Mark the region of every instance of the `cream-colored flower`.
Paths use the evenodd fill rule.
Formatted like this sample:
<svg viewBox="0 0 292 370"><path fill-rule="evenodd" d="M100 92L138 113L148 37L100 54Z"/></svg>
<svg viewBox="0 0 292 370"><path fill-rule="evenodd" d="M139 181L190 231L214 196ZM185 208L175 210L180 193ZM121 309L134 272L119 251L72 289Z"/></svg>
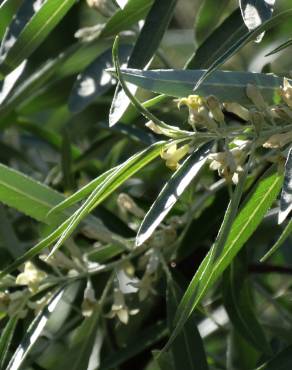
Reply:
<svg viewBox="0 0 292 370"><path fill-rule="evenodd" d="M183 104L189 108L189 117L188 121L191 126L195 129L195 124L198 123L202 123L205 121L204 112L202 111L203 107L205 109L204 105L205 103L205 99L197 95L188 95L190 96L178 100L178 106L179 110Z"/></svg>
<svg viewBox="0 0 292 370"><path fill-rule="evenodd" d="M88 281L87 285L84 291L84 295L82 305L81 304L82 315L85 317L89 317L92 315L95 308L97 304L97 300L96 299L94 290L92 285L90 281Z"/></svg>
<svg viewBox="0 0 292 370"><path fill-rule="evenodd" d="M248 141L233 142L238 145L230 150L223 152L214 153L209 155L209 159L211 160L210 169L217 170L220 176L225 178L227 181L231 181L235 184L237 184L239 179L239 175L243 170L243 165L246 158L246 150L251 143Z"/></svg>
<svg viewBox="0 0 292 370"><path fill-rule="evenodd" d="M289 82L287 78L284 78L283 85L284 86L280 88L280 94L282 98L289 107L292 108L292 86Z"/></svg>
<svg viewBox="0 0 292 370"><path fill-rule="evenodd" d="M26 261L24 268L24 272L20 273L17 277L16 280L16 284L20 285L24 285L28 286L29 290L35 294L38 290L39 284L47 277L46 273L38 269L32 262L28 261L27 263Z"/></svg>
<svg viewBox="0 0 292 370"><path fill-rule="evenodd" d="M137 309L129 310L125 302L125 299L123 294L119 289L115 288L114 293L114 301L110 312L105 316L111 318L117 317L122 323L126 325L128 323L130 314L131 315L136 315L139 311L139 309Z"/></svg>
<svg viewBox="0 0 292 370"><path fill-rule="evenodd" d="M172 170L176 170L179 166L179 162L189 151L189 145L187 144L179 148L177 148L177 144L172 144L161 150L161 153L160 153L162 160L163 158L166 162L166 166L170 168Z"/></svg>

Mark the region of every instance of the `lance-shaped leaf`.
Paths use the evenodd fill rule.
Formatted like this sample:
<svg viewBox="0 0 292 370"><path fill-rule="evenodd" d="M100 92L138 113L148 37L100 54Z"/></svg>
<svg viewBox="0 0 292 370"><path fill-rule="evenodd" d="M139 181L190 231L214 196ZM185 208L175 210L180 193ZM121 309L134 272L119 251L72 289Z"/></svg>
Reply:
<svg viewBox="0 0 292 370"><path fill-rule="evenodd" d="M96 207L107 197L129 178L153 160L157 157L165 143L166 142L158 142L141 152L133 156L121 165L107 177L104 180L91 194L85 202L73 215L69 223L66 227L50 254L54 253L57 248L61 246L64 241L69 237L81 221Z"/></svg>
<svg viewBox="0 0 292 370"><path fill-rule="evenodd" d="M275 0L240 0L240 7L243 19L250 32L259 26L265 21L271 18L274 10ZM264 34L263 32L262 34L258 36L257 41L260 42Z"/></svg>
<svg viewBox="0 0 292 370"><path fill-rule="evenodd" d="M283 177L277 173L274 173L268 170L259 181L255 187L250 193L240 211L235 219L222 252L213 265L213 247L204 259L189 285L179 306L176 315L177 324L169 343L169 345L182 328L189 316L193 311L209 289L219 278L246 242L254 232L277 197L281 188Z"/></svg>
<svg viewBox="0 0 292 370"><path fill-rule="evenodd" d="M247 106L252 104L246 94L246 88L247 84L251 84L256 85L261 92L267 102L273 103L273 101L276 91L283 82L282 78L276 76L259 73L220 71L215 71L213 75L200 86L196 93L203 96L214 95L222 101L236 101ZM193 85L194 81L198 81L204 74L205 70L157 70L145 71L133 69L122 69L121 72L124 80L147 90L175 97L184 97L193 93Z"/></svg>
<svg viewBox="0 0 292 370"><path fill-rule="evenodd" d="M248 280L245 259L246 261L246 256L242 256L239 258L235 259L223 276L223 293L224 305L235 330L244 338L256 349L260 352L270 354L271 350L263 330L257 318L252 300L249 281Z"/></svg>
<svg viewBox="0 0 292 370"><path fill-rule="evenodd" d="M128 62L128 67L144 69L151 60L158 48L164 34L168 26L173 14L177 0L155 0L145 20L145 22L136 41L135 45ZM121 90L118 84L111 106L109 120L110 126L115 125L123 116L128 109L130 104L130 101L123 90ZM130 87L132 94L135 94L136 88Z"/></svg>
<svg viewBox="0 0 292 370"><path fill-rule="evenodd" d="M164 187L146 215L139 229L136 241L136 245L139 246L145 242L150 237L154 231L167 215L191 182L199 173L205 163L213 145L213 141L204 145L189 156L174 174Z"/></svg>
<svg viewBox="0 0 292 370"><path fill-rule="evenodd" d="M279 238L276 242L270 249L261 259L260 261L263 262L270 258L272 254L274 254L284 243L292 233L292 219L291 219L281 234Z"/></svg>
<svg viewBox="0 0 292 370"><path fill-rule="evenodd" d="M22 0L5 0L1 2L0 7L0 40L1 40L5 32L6 28L9 24L13 16L22 2Z"/></svg>
<svg viewBox="0 0 292 370"><path fill-rule="evenodd" d="M207 68L221 55L233 45L233 43L248 32L242 20L241 14L239 9L237 9L218 26L204 42L199 47L191 57L187 63L186 69L198 69Z"/></svg>
<svg viewBox="0 0 292 370"><path fill-rule="evenodd" d="M172 353L175 365L175 369L194 370L208 370L208 366L205 352L203 342L197 327L197 323L194 315L191 315L183 329L180 335L179 334L170 347L170 352ZM176 310L182 296L182 292L180 288L174 280L169 279L167 290L167 310L168 322L170 333L172 332L174 325L174 319Z"/></svg>
<svg viewBox="0 0 292 370"><path fill-rule="evenodd" d="M99 37L104 37L115 36L120 32L130 27L141 19L145 17L152 5L154 0L129 0L123 9L116 12L109 20L106 24Z"/></svg>
<svg viewBox="0 0 292 370"><path fill-rule="evenodd" d="M18 323L18 317L14 317L10 318L3 330L2 329L0 340L0 368L4 370L4 366L6 363L6 361L10 347L15 331L17 323Z"/></svg>
<svg viewBox="0 0 292 370"><path fill-rule="evenodd" d="M237 40L215 60L202 76L195 84L194 91L198 90L200 85L215 71L224 63L243 47L249 42L253 40L263 32L268 30L281 23L291 18L292 13L292 9L282 12L270 19L266 21L261 25L252 31L251 31Z"/></svg>
<svg viewBox="0 0 292 370"><path fill-rule="evenodd" d="M19 9L1 44L0 57L0 73L6 75L14 69L36 49L40 45L50 32L59 22L74 4L76 0L65 0L61 1L57 0L37 0L35 1L25 1Z"/></svg>
<svg viewBox="0 0 292 370"><path fill-rule="evenodd" d="M65 290L61 290L53 296L46 307L38 314L29 327L23 340L16 350L6 369L7 370L17 370L23 368L22 365L28 354L42 333L50 316L55 309L62 297Z"/></svg>
<svg viewBox="0 0 292 370"><path fill-rule="evenodd" d="M287 217L291 211L292 209L292 148L290 148L285 165L285 173L284 182L281 194L280 206L280 210L278 216L278 223L281 224Z"/></svg>

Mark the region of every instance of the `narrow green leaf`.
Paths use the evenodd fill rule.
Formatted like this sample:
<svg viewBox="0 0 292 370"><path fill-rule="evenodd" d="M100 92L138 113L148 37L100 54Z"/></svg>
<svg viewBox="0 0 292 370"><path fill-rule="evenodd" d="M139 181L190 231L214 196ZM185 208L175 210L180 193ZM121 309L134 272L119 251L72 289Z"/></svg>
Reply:
<svg viewBox="0 0 292 370"><path fill-rule="evenodd" d="M257 86L268 103L273 103L273 101L276 91L283 82L282 78L272 75L257 73L242 72L222 71L217 71L196 90L198 94L203 96L214 95L222 101L236 101L241 104L248 105L252 104L246 94L246 88L247 84L252 84ZM157 93L164 94L175 97L183 97L193 94L193 81L199 81L204 74L204 70L157 70L147 71L128 69L122 69L121 73L125 81L136 85L140 87Z"/></svg>
<svg viewBox="0 0 292 370"><path fill-rule="evenodd" d="M76 0L64 0L60 2L59 0L42 0L44 1L24 2L17 13L15 18L6 35L1 46L0 59L0 72L5 75L6 75L14 69L25 59L30 56L35 49L40 45L50 32L59 22L74 4ZM9 43L11 37L16 38L13 44Z"/></svg>
<svg viewBox="0 0 292 370"><path fill-rule="evenodd" d="M175 367L175 369L194 370L206 370L209 368L207 362L204 346L198 330L196 321L194 315L191 315L181 332L172 343L170 350L173 356ZM167 312L170 334L174 327L174 321L175 313L182 296L182 292L175 281L171 279L168 280L167 295Z"/></svg>
<svg viewBox="0 0 292 370"><path fill-rule="evenodd" d="M225 15L227 9L230 8L230 4L231 0L222 0L219 2L216 0L202 0L197 7L196 12L195 24L194 26L195 40L199 45L203 40L204 42L211 32L213 32L216 27L221 20Z"/></svg>
<svg viewBox="0 0 292 370"><path fill-rule="evenodd" d="M16 12L22 1L23 0L4 0L0 5L0 40L2 39L5 32L12 18Z"/></svg>
<svg viewBox="0 0 292 370"><path fill-rule="evenodd" d="M262 32L266 31L272 28L280 23L284 22L290 18L292 14L292 9L282 12L270 19L266 21L261 25L254 30L248 33L240 38L222 54L218 57L206 71L196 83L193 90L198 90L201 84L216 70L224 63L249 42L254 39L258 36L262 34Z"/></svg>
<svg viewBox="0 0 292 370"><path fill-rule="evenodd" d="M291 219L283 231L279 238L276 242L265 255L261 258L260 262L263 262L270 258L272 254L273 254L279 249L292 233L292 219Z"/></svg>
<svg viewBox="0 0 292 370"><path fill-rule="evenodd" d="M141 19L145 17L152 5L154 0L129 0L123 9L120 10L115 13L106 24L99 37L107 37L116 35L123 30L128 29L137 22Z"/></svg>
<svg viewBox="0 0 292 370"><path fill-rule="evenodd" d="M178 308L176 316L177 320L177 324L171 339L175 338L185 323L187 319L209 289L218 279L229 265L240 250L256 229L276 198L282 185L283 177L277 173L271 173L271 171L267 171L251 192L241 209L233 224L224 247L223 252L213 265L213 255L214 249L212 248L203 261L193 278Z"/></svg>
<svg viewBox="0 0 292 370"><path fill-rule="evenodd" d="M261 353L271 354L271 350L263 330L257 318L252 300L245 261L246 256L242 256L235 259L227 270L223 275L223 293L224 305L235 330L241 335L256 349Z"/></svg>
<svg viewBox="0 0 292 370"><path fill-rule="evenodd" d="M50 316L63 296L64 290L62 290L57 293L53 295L48 304L36 317L31 324L28 329L26 334L23 339L21 343L16 350L6 369L7 370L17 370L22 368L23 363L33 346L36 342L43 331Z"/></svg>
<svg viewBox="0 0 292 370"><path fill-rule="evenodd" d="M250 31L254 30L259 26L265 21L271 18L274 10L275 0L240 0L239 2L242 16L247 27ZM264 34L263 32L262 34L258 36L257 41L260 42Z"/></svg>
<svg viewBox="0 0 292 370"><path fill-rule="evenodd" d="M143 220L138 232L136 240L136 245L139 246L145 242L150 237L154 231L163 220L175 204L194 178L198 175L200 171L206 162L209 153L213 146L213 142L204 145L189 156L172 176L171 178L164 187Z"/></svg>
<svg viewBox="0 0 292 370"><path fill-rule="evenodd" d="M86 216L95 208L107 197L123 183L142 168L158 156L162 148L165 144L165 142L158 142L141 152L133 156L121 165L94 190L85 202L73 215L73 217L51 252L52 255L70 235L81 221Z"/></svg>
<svg viewBox="0 0 292 370"><path fill-rule="evenodd" d="M239 9L237 9L228 17L224 20L222 24L218 26L204 42L199 47L191 57L187 63L186 69L198 69L207 68L221 55L233 45L233 43L248 32L242 20L241 14Z"/></svg>
<svg viewBox="0 0 292 370"><path fill-rule="evenodd" d="M290 370L292 367L292 345L290 345L276 355L273 359L261 366L256 369L257 370Z"/></svg>
<svg viewBox="0 0 292 370"><path fill-rule="evenodd" d="M70 196L59 203L52 208L48 214L49 218L54 214L58 213L75 204L82 200L101 184L111 175L117 170L117 166L103 173L95 179L90 182Z"/></svg>
<svg viewBox="0 0 292 370"><path fill-rule="evenodd" d="M177 0L155 0L145 20L144 25L139 34L127 65L130 68L139 68L143 69L149 63L156 52L172 17ZM111 106L109 120L111 128L121 119L128 109L130 102L124 91L120 89L118 84ZM131 92L135 95L136 89Z"/></svg>
<svg viewBox="0 0 292 370"><path fill-rule="evenodd" d="M8 321L4 329L2 330L0 340L0 368L3 369L6 363L7 358L10 346L13 338L17 323L18 323L18 317L13 317L8 320Z"/></svg>
<svg viewBox="0 0 292 370"><path fill-rule="evenodd" d="M283 43L277 47L267 54L265 55L266 57L274 54L284 50L292 45L292 39L289 40Z"/></svg>
<svg viewBox="0 0 292 370"><path fill-rule="evenodd" d="M47 223L48 221L46 217L47 214L53 206L61 202L64 198L61 194L23 174L10 168L0 164L0 201L9 206L14 208L27 215L32 217L37 220Z"/></svg>
<svg viewBox="0 0 292 370"><path fill-rule="evenodd" d="M133 68L142 68L147 65L157 50L159 46L163 36L170 22L173 15L174 10L178 0L155 0L145 20L145 23L138 37L128 63L128 67Z"/></svg>
<svg viewBox="0 0 292 370"><path fill-rule="evenodd" d="M287 217L291 211L292 209L292 148L290 148L285 165L285 173L284 182L281 194L280 207L279 213L278 216L278 223L281 224Z"/></svg>

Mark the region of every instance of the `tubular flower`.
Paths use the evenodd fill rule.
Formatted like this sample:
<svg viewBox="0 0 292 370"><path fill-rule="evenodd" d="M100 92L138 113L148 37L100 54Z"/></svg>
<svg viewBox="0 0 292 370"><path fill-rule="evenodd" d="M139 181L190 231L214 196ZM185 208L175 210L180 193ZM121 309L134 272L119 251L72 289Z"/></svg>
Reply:
<svg viewBox="0 0 292 370"><path fill-rule="evenodd" d="M137 309L131 310L130 311L125 302L125 299L123 294L119 289L115 288L114 293L114 301L110 311L106 316L110 318L114 318L116 316L122 323L126 325L128 323L130 314L131 315L135 315L140 311Z"/></svg>
<svg viewBox="0 0 292 370"><path fill-rule="evenodd" d="M190 95L187 97L183 98L178 101L178 106L179 110L183 104L189 108L189 124L194 128L195 123L200 123L202 122L202 118L200 114L200 109L204 107L205 102L203 98L197 95Z"/></svg>
<svg viewBox="0 0 292 370"><path fill-rule="evenodd" d="M170 168L171 170L175 170L179 167L179 163L178 163L189 151L189 145L187 144L179 148L177 148L177 144L171 144L171 145L161 151L161 158L165 160L166 162L166 166Z"/></svg>
<svg viewBox="0 0 292 370"><path fill-rule="evenodd" d="M210 169L218 171L219 175L225 178L228 182L232 181L234 184L238 184L239 175L243 170L243 165L246 158L246 154L245 147L249 145L249 141L244 141L241 145L230 150L223 152L214 153L209 155L209 159L211 160Z"/></svg>
<svg viewBox="0 0 292 370"><path fill-rule="evenodd" d="M284 78L283 85L284 86L280 88L280 94L285 103L287 104L289 108L292 108L292 86L289 82L287 78Z"/></svg>
<svg viewBox="0 0 292 370"><path fill-rule="evenodd" d="M27 285L29 290L34 293L36 293L38 289L40 282L46 278L47 274L44 272L36 268L34 264L29 261L30 262L26 262L24 268L24 272L20 273L17 277L16 280L16 284L21 285Z"/></svg>

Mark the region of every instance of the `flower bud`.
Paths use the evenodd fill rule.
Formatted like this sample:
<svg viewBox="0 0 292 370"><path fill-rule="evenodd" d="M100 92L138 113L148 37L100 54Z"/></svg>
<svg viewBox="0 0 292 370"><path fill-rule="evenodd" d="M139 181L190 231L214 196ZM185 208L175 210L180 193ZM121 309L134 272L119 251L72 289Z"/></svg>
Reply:
<svg viewBox="0 0 292 370"><path fill-rule="evenodd" d="M235 115L242 119L242 120L247 121L249 120L249 113L248 109L247 109L238 103L234 102L229 102L231 103L225 103L223 104L224 108L226 111Z"/></svg>
<svg viewBox="0 0 292 370"><path fill-rule="evenodd" d="M246 89L246 93L248 97L259 110L265 110L267 107L266 103L260 91L255 85L249 84L248 84Z"/></svg>
<svg viewBox="0 0 292 370"><path fill-rule="evenodd" d="M148 121L145 125L147 127L152 131L157 134L162 134L164 133L159 126L152 121Z"/></svg>
<svg viewBox="0 0 292 370"><path fill-rule="evenodd" d="M265 121L262 113L258 111L250 111L250 118L251 122L253 125L257 134L259 135L263 126Z"/></svg>
<svg viewBox="0 0 292 370"><path fill-rule="evenodd" d="M278 134L272 135L263 145L264 148L269 148L274 149L281 148L292 141L292 132L287 132L289 133Z"/></svg>
<svg viewBox="0 0 292 370"><path fill-rule="evenodd" d="M225 122L224 113L223 115L221 103L219 101L215 96L208 96L206 100L207 106L209 109L214 119L218 122L222 124L226 123Z"/></svg>

